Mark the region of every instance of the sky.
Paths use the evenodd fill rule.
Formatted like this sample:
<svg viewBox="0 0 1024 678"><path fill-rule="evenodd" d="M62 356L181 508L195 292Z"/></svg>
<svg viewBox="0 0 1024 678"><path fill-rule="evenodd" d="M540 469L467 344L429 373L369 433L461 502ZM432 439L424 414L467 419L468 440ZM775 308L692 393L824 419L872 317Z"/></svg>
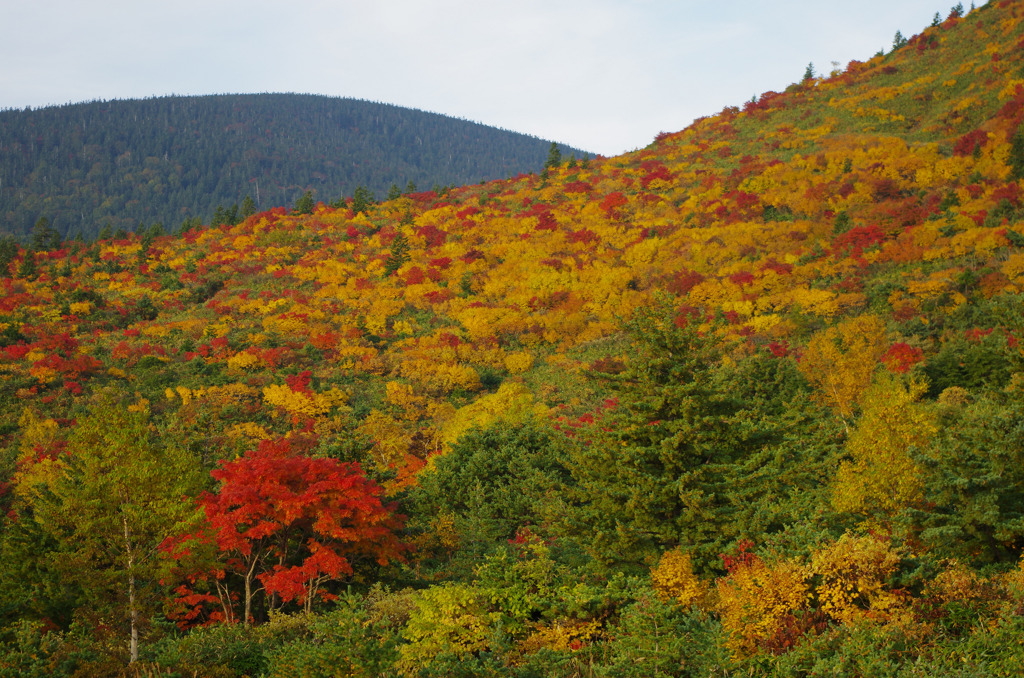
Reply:
<svg viewBox="0 0 1024 678"><path fill-rule="evenodd" d="M698 118L800 80L810 62L819 74L890 48L897 29L909 38L929 25L936 12L946 17L954 3L919 0L459 0L291 0L0 0L0 109L38 107L85 101L215 93L299 92L363 99L430 111L532 135L609 156L647 146L659 132L679 131Z"/></svg>

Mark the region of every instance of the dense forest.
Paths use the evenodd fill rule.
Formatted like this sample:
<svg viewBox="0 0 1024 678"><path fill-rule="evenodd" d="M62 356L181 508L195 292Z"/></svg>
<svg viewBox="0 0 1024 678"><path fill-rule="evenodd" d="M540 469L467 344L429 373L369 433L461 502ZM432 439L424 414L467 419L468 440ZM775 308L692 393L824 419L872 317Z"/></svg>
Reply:
<svg viewBox="0 0 1024 678"><path fill-rule="evenodd" d="M175 96L136 100L100 101L34 109L0 111L0 233L23 235L42 217L63 237L96 237L104 226L132 231L158 223L171 232L187 220L208 224L219 206L226 211L250 198L256 210L293 203L306 191L328 203L363 189L381 199L394 189L406 190L410 183L425 188L471 183L540 170L552 142L437 114L366 101L300 94L258 94L254 95ZM583 156L583 152L565 147L563 151Z"/></svg>
<svg viewBox="0 0 1024 678"><path fill-rule="evenodd" d="M542 172L362 204L354 200L267 208L232 224L193 226L176 235L126 233L90 242L61 240L43 223L24 247L6 240L0 248L0 676L476 676L529 677L802 676L1019 676L1024 667L1024 3L1002 0L969 11L959 5L885 52L728 108L623 157L578 159L550 152Z"/></svg>

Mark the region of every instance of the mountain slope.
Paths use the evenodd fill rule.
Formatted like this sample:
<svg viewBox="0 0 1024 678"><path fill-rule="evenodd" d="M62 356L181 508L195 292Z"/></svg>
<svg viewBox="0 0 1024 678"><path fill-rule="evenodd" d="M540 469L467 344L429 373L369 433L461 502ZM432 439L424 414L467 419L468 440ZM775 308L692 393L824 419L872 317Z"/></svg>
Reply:
<svg viewBox="0 0 1024 678"><path fill-rule="evenodd" d="M551 142L449 117L373 102L294 94L176 97L85 103L22 111L0 110L0 232L25 233L43 216L63 235L95 235L108 221L114 230L162 222L166 229L175 228L186 218L208 220L218 205L228 208L250 195L258 208L292 203L308 189L320 200L331 202L363 185L382 199L393 183L403 190L410 181L422 186L463 184L539 170L546 158Z"/></svg>
<svg viewBox="0 0 1024 678"><path fill-rule="evenodd" d="M218 648L226 638L263 639L251 659L279 675L329 670L342 657L369 675L580 675L586 666L614 676L862 674L1013 675L1021 665L1024 493L1024 10L1019 2L999 2L931 26L900 49L701 120L628 156L562 163L536 175L403 196L362 210L320 205L308 216L275 207L234 224L190 229L181 236L130 237L33 252L7 246L0 312L0 403L6 536L0 539L0 608L8 618L45 619L67 630L66 647L98 648L70 619L126 637L129 617L113 605L90 617L96 597L64 584L70 576L44 567L69 539L36 518L80 478L81 435L113 402L149 425L156 447L187 452L210 494L166 553L177 580L152 579L149 618L215 626L161 639L160 670L251 673ZM252 487L298 485L294 469L312 461L365 472L396 503L406 550L402 565L350 549L352 573L303 555L325 543L311 524L295 525L277 552L233 522L231 539L195 539L197 525L224 530L228 481L246 469ZM10 661L48 655L21 636L8 644ZM253 602L255 630L215 623L242 614L242 600ZM316 588L343 598L337 609L302 596ZM244 510L272 512L251 497ZM314 607L322 615L279 617ZM252 594L255 572L269 589Z"/></svg>

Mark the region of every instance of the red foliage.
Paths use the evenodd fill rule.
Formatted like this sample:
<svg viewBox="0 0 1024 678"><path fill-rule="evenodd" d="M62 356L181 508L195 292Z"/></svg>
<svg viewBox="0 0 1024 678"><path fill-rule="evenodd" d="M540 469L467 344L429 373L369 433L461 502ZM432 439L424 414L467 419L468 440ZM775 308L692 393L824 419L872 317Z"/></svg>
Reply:
<svg viewBox="0 0 1024 678"><path fill-rule="evenodd" d="M963 156L974 154L976 148L984 145L988 138L988 133L982 129L977 129L964 135L958 139L954 146L954 155Z"/></svg>
<svg viewBox="0 0 1024 678"><path fill-rule="evenodd" d="M623 193L618 191L609 194L600 202L600 207L606 214L609 218L613 218L617 208L627 204L628 200Z"/></svg>
<svg viewBox="0 0 1024 678"><path fill-rule="evenodd" d="M352 574L351 556L366 556L382 565L402 555L404 547L394 534L401 523L392 506L381 503L382 488L364 476L360 465L328 458L311 458L300 453L293 439L261 441L258 448L233 461L224 461L210 474L221 483L218 492L199 499L207 520L205 532L220 552L229 555L229 568L237 570L246 562L257 565L257 577L267 592L279 595L283 601L305 603L311 594L326 597L319 587L323 582ZM217 569L206 574L217 578ZM196 599L194 605L210 601Z"/></svg>
<svg viewBox="0 0 1024 678"><path fill-rule="evenodd" d="M704 280L704 276L694 271L685 269L676 272L666 285L666 290L680 296L688 294L691 289Z"/></svg>
<svg viewBox="0 0 1024 678"><path fill-rule="evenodd" d="M923 360L923 353L922 349L916 347L912 347L905 343L901 342L896 342L890 346L886 353L881 357L881 361L892 373L905 373L912 367Z"/></svg>
<svg viewBox="0 0 1024 678"><path fill-rule="evenodd" d="M736 550L728 554L725 553L719 554L723 561L723 565L728 572L731 573L741 566L749 566L759 559L758 557L750 551L754 544L750 539L743 539L737 542Z"/></svg>
<svg viewBox="0 0 1024 678"><path fill-rule="evenodd" d="M434 224L428 224L416 230L418 236L424 238L426 248L431 249L443 245L447 238L447 232L438 229Z"/></svg>
<svg viewBox="0 0 1024 678"><path fill-rule="evenodd" d="M416 266L414 266L405 273L403 277L406 285L411 285L422 284L425 279L425 275L422 269Z"/></svg>

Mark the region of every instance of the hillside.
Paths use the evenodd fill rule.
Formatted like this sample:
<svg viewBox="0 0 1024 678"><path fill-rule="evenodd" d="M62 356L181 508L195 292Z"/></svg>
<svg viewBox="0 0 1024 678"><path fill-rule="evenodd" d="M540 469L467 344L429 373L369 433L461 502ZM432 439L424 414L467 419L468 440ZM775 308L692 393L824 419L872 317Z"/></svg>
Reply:
<svg viewBox="0 0 1024 678"><path fill-rule="evenodd" d="M108 222L113 232L161 223L170 232L189 218L207 224L218 206L228 209L250 197L258 209L292 204L308 189L319 199L330 203L363 187L382 199L393 185L404 190L410 182L426 188L508 177L524 172L540 171L552 142L445 116L367 101L298 94L259 94L253 95L180 96L81 103L35 109L0 111L0 233L25 234L43 216L65 238L79 233L93 239ZM563 147L566 154L583 152Z"/></svg>
<svg viewBox="0 0 1024 678"><path fill-rule="evenodd" d="M16 674L116 675L134 653L139 671L180 675L317 675L400 676L1019 675L1024 665L1024 304L1024 5L1009 0L950 15L887 53L707 117L630 155L563 162L536 174L407 195L359 210L320 203L307 215L276 206L235 224L31 251L6 245L0 316L0 499L6 515L0 546L0 667Z"/></svg>

